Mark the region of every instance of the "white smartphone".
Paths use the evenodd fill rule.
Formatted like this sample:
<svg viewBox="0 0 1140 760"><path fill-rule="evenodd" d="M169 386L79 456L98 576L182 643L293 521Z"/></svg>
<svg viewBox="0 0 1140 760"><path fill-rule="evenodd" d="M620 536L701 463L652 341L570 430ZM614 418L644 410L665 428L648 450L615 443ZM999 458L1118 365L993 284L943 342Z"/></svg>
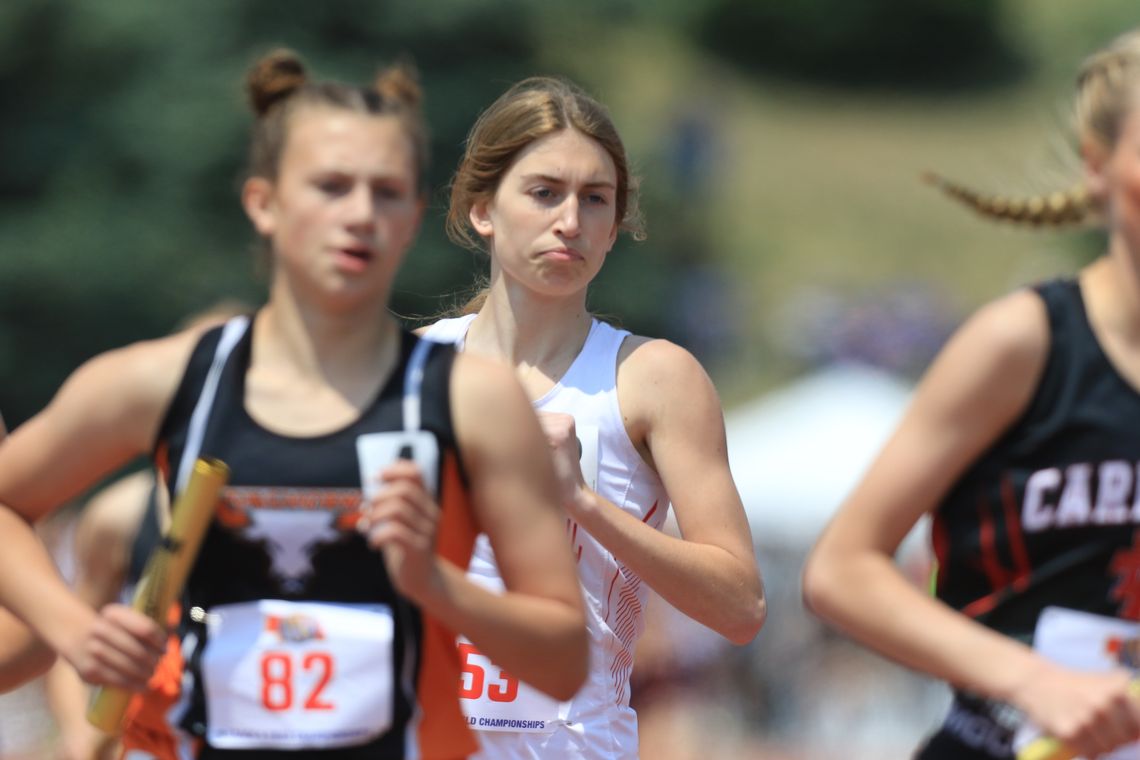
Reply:
<svg viewBox="0 0 1140 760"><path fill-rule="evenodd" d="M418 466L425 486L432 497L438 499L439 444L434 434L427 430L391 431L365 434L357 437L356 445L364 499L372 498L380 486L379 475L384 468L401 458L413 460Z"/></svg>

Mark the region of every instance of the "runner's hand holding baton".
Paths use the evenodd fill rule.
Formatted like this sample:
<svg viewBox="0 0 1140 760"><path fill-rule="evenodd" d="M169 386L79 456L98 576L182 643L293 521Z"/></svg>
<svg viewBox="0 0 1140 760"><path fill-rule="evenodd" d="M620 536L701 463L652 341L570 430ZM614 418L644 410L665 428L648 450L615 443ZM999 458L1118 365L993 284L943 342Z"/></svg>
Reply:
<svg viewBox="0 0 1140 760"><path fill-rule="evenodd" d="M229 468L219 460L199 458L195 463L186 486L173 505L170 526L162 540L151 553L137 587L132 606L165 628L169 611L181 592L215 511L219 493L229 478ZM93 726L107 733L118 734L132 693L121 689L105 687L95 691L86 717Z"/></svg>
<svg viewBox="0 0 1140 760"><path fill-rule="evenodd" d="M1032 741L1017 753L1017 760L1073 760L1079 756L1078 752L1052 737L1044 736ZM1131 696L1135 699L1140 699L1140 679L1131 681L1129 688Z"/></svg>

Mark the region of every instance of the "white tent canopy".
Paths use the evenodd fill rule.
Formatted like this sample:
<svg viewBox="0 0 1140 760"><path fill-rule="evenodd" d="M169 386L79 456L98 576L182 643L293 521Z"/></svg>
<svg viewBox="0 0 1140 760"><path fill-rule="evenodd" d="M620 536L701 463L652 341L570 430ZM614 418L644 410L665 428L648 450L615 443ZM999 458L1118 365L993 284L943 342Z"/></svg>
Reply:
<svg viewBox="0 0 1140 760"><path fill-rule="evenodd" d="M726 418L729 460L757 544L809 545L865 471L898 422L911 394L910 384L884 371L858 364L837 364L826 368L731 411Z"/></svg>

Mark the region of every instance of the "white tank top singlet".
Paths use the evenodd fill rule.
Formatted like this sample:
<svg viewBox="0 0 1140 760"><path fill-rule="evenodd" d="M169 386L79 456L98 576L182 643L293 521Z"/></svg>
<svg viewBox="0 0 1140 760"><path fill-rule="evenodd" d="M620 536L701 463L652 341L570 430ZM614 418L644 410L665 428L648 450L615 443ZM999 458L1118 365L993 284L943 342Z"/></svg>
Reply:
<svg viewBox="0 0 1140 760"><path fill-rule="evenodd" d="M635 760L638 756L637 716L629 706L629 680L633 665L635 644L643 630L648 588L608 550L568 517L567 526L584 595L590 643L590 670L586 683L571 701L559 703L501 676L501 672L475 651L467 654L460 701L482 744L479 760ZM603 498L660 531L670 503L658 475L646 464L629 439L618 404L616 384L618 352L629 333L594 319L583 347L561 380L533 405L537 411L568 413L574 416L582 453L581 460L584 481ZM503 588L488 539L481 534L467 575L474 581L490 588ZM438 321L427 330L424 337L462 347L474 315Z"/></svg>

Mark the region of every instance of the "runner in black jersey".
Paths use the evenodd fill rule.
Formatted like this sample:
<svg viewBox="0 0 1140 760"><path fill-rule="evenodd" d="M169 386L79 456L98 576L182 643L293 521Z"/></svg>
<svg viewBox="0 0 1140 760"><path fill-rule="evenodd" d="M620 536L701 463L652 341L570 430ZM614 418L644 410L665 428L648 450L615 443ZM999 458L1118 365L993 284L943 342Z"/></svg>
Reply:
<svg viewBox="0 0 1140 760"><path fill-rule="evenodd" d="M1077 191L1022 203L984 198L956 186L951 193L992 215L1032 221L1076 222L1095 212L1107 221L1108 251L1075 278L1018 291L983 308L961 328L929 369L896 433L819 541L804 571L804 598L813 611L867 645L907 665L948 681L958 693L944 726L916 756L925 760L1011 759L1028 721L1090 758L1140 738L1140 705L1128 697L1140 636L1140 422L1140 107L1140 31L1133 31L1086 61L1079 76L1076 117L1087 180ZM904 581L890 561L898 543L924 512L934 512L934 546L940 563L936 601Z"/></svg>
<svg viewBox="0 0 1140 760"><path fill-rule="evenodd" d="M460 758L476 747L457 705L457 632L519 676L559 699L572 695L585 677L587 645L581 601L561 518L548 448L531 407L509 368L418 340L400 330L385 305L399 262L414 238L422 214L425 143L417 85L404 67L383 71L370 89L308 80L296 55L279 50L256 63L247 82L258 120L242 203L274 261L269 300L251 319L238 318L208 332L192 331L100 355L75 372L50 405L0 446L0 527L6 539L0 562L0 603L8 606L92 682L152 690L132 707L124 743L132 757L215 757ZM27 525L133 458L149 452L177 493L196 456L221 457L232 471L187 587L173 641L151 679L165 641L158 627L119 604L96 613L63 585ZM482 530L507 558L507 593L494 595L467 581L464 571L475 535Z"/></svg>

